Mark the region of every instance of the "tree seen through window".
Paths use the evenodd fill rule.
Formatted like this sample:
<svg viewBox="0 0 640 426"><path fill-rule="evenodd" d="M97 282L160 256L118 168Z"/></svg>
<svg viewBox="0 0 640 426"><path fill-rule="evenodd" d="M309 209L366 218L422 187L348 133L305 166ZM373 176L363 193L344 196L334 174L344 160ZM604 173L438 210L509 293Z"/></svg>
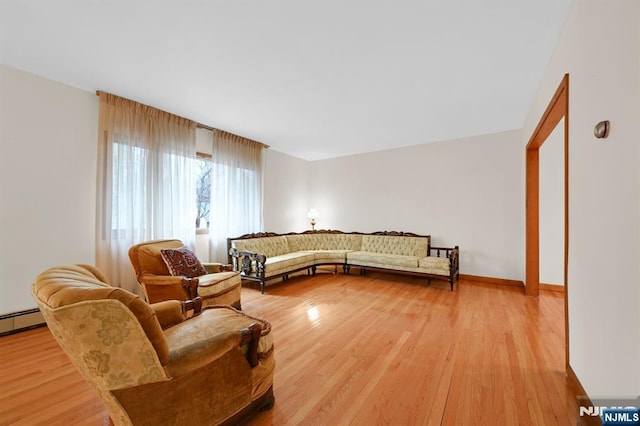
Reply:
<svg viewBox="0 0 640 426"><path fill-rule="evenodd" d="M197 211L196 224L196 228L208 228L210 224L210 205L211 195L212 173L212 162L209 157L199 154L197 158L197 171L196 194Z"/></svg>

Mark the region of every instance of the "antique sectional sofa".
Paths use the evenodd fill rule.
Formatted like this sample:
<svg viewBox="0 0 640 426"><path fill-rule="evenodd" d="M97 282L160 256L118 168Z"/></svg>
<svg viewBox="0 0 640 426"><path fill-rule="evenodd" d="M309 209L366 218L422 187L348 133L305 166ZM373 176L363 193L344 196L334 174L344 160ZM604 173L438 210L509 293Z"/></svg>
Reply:
<svg viewBox="0 0 640 426"><path fill-rule="evenodd" d="M351 266L359 267L362 275L368 269L378 269L419 275L431 279L439 279L448 281L452 289L459 276L459 247L431 247L430 236L422 236L411 233L388 231L371 233L345 232L333 230L320 230L286 234L266 233L249 234L228 239L229 257L235 271L240 271L242 279L258 281L264 294L265 282L270 279L281 277L286 280L289 274L307 269L308 273L315 274L317 265L341 265L345 274L349 274Z"/></svg>

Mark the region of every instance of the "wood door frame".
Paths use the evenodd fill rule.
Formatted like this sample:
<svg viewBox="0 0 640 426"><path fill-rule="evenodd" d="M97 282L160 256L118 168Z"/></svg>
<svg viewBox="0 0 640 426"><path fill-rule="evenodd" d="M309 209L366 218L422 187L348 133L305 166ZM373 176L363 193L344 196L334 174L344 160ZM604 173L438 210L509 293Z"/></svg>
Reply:
<svg viewBox="0 0 640 426"><path fill-rule="evenodd" d="M564 118L564 252L563 267L565 318L565 331L566 365L569 366L568 293L568 276L569 200L568 196L569 168L569 74L565 74L562 80L526 146L526 287L526 295L537 297L540 289L539 276L539 180L540 173L539 166L539 149L560 121Z"/></svg>

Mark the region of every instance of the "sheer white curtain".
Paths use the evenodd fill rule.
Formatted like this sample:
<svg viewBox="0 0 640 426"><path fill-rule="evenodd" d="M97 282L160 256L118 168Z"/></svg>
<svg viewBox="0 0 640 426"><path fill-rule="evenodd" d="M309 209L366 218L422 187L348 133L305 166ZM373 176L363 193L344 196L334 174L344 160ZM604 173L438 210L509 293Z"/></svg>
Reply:
<svg viewBox="0 0 640 426"><path fill-rule="evenodd" d="M210 260L226 263L228 258L227 247L227 238L239 236L246 233L259 232L263 230L262 193L264 145L226 132L215 130L213 134L213 167L210 226Z"/></svg>
<svg viewBox="0 0 640 426"><path fill-rule="evenodd" d="M154 239L177 238L193 248L195 236L195 133L196 123L138 103L106 93L100 93L98 169L96 237L96 264L105 274L112 284L142 294L128 257L128 249L136 243Z"/></svg>

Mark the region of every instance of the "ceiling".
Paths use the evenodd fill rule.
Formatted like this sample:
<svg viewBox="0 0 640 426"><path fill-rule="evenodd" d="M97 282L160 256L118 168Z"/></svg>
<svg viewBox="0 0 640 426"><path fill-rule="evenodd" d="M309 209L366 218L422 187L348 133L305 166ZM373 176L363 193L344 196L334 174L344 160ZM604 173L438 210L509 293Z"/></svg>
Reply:
<svg viewBox="0 0 640 426"><path fill-rule="evenodd" d="M572 0L411 0L403 1L357 0L327 1L289 0L165 1L151 0L0 0L0 63L90 91L103 90L271 145L274 149L309 161L521 128L565 22Z"/></svg>

